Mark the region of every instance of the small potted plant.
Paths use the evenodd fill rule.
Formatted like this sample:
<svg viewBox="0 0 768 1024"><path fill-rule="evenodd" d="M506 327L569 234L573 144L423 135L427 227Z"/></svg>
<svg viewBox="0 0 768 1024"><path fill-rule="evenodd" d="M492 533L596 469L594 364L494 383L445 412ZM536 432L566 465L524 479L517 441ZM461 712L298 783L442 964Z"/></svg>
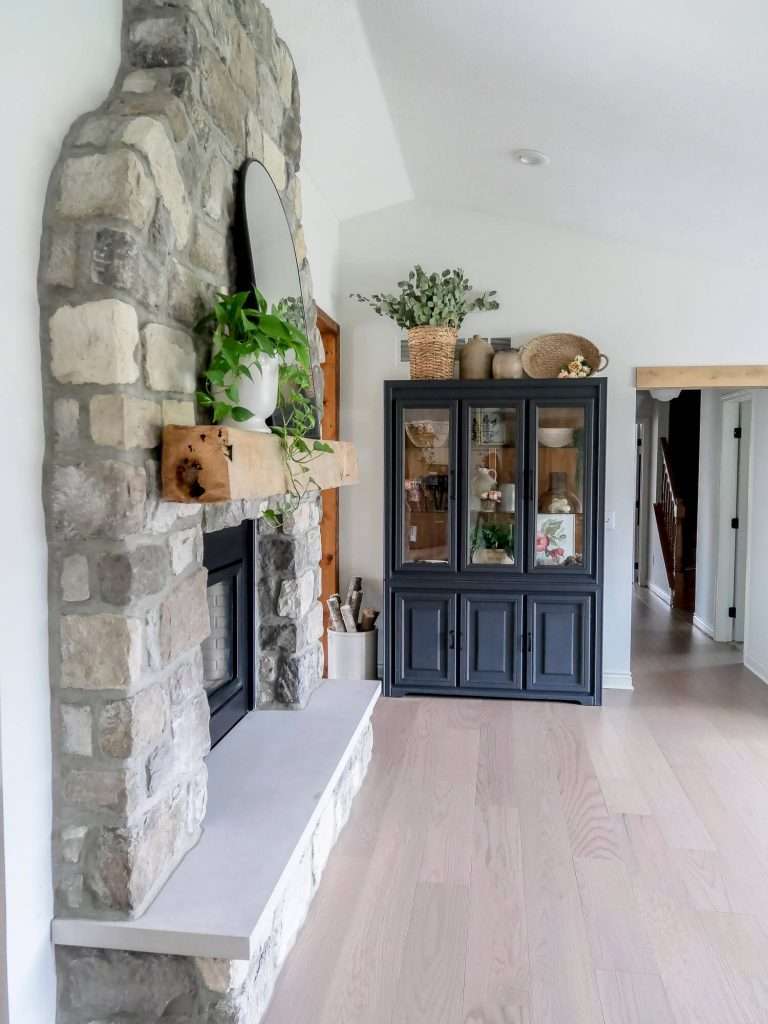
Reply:
<svg viewBox="0 0 768 1024"><path fill-rule="evenodd" d="M212 340L211 360L204 374L205 390L197 393L198 402L211 410L214 422L257 432L271 432L266 420L274 413L278 403L278 390L281 374L285 375L288 367L297 365L309 374L310 359L308 339L296 324L286 300L269 312L265 298L257 290L232 294L218 294L213 309L198 322L198 332L210 335Z"/></svg>
<svg viewBox="0 0 768 1024"><path fill-rule="evenodd" d="M377 314L391 319L408 332L411 379L443 379L453 377L455 350L458 330L468 314L475 311L499 309L495 291L482 292L471 297L472 287L461 268L428 274L418 264L409 274L407 280L398 282L399 294L351 295L359 301L369 304Z"/></svg>
<svg viewBox="0 0 768 1024"><path fill-rule="evenodd" d="M198 402L211 411L213 422L257 432L275 433L279 439L288 481L289 493L281 512L295 510L306 491L316 486L309 464L321 453L334 451L328 443L310 437L318 421L313 399L309 340L297 324L303 323L303 308L296 299L284 299L269 311L265 297L255 290L231 295L219 294L213 308L198 324L198 330L212 336L211 360L204 374L205 390L197 392ZM271 510L264 515L277 526L281 522L282 513ZM265 422L280 406L280 422L271 427Z"/></svg>
<svg viewBox="0 0 768 1024"><path fill-rule="evenodd" d="M514 526L496 523L484 523L477 526L474 533L473 542L473 564L512 564L513 560L508 553L514 549Z"/></svg>

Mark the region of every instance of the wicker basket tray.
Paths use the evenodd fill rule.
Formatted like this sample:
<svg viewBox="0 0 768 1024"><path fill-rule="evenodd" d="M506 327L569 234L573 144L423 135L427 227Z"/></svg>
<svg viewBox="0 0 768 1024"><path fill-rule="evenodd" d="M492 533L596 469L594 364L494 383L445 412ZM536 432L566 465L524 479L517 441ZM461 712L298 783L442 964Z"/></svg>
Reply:
<svg viewBox="0 0 768 1024"><path fill-rule="evenodd" d="M457 330L449 327L421 326L409 330L408 339L411 379L448 379L454 377L454 366Z"/></svg>
<svg viewBox="0 0 768 1024"><path fill-rule="evenodd" d="M599 349L589 340L580 336L562 333L539 336L531 340L521 351L521 358L524 371L529 377L539 379L556 378L560 370L578 355L582 356L584 360L592 369L592 373L601 372L608 364L608 357L600 353Z"/></svg>

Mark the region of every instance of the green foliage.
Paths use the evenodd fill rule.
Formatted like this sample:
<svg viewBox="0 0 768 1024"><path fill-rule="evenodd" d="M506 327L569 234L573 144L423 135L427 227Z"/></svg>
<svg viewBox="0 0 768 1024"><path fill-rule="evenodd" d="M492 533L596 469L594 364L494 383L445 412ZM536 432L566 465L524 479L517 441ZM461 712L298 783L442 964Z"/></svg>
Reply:
<svg viewBox="0 0 768 1024"><path fill-rule="evenodd" d="M493 291L484 292L470 299L471 286L462 269L444 270L440 273L426 274L420 265L416 265L406 280L398 282L399 294L374 294L369 297L358 294L349 296L370 305L377 314L392 319L401 327L407 330L419 326L445 326L459 328L468 314L477 310L494 310L500 308Z"/></svg>
<svg viewBox="0 0 768 1024"><path fill-rule="evenodd" d="M478 526L475 532L474 546L489 549L511 551L514 546L514 526L496 523L486 523Z"/></svg>
<svg viewBox="0 0 768 1024"><path fill-rule="evenodd" d="M279 438L289 481L289 496L281 512L270 510L264 516L275 525L280 525L284 513L295 509L306 491L317 485L308 466L319 453L333 451L331 446L321 441L308 438L318 420L312 396L312 383L309 340L297 324L303 323L303 306L300 310L296 299L284 299L269 311L266 300L258 290L230 295L219 294L213 309L200 320L196 329L212 338L212 352L209 367L204 374L205 390L197 392L197 402L210 410L215 424L228 417L242 423L252 417L252 412L239 403L239 382L244 376L251 380L253 371L259 372L261 356L277 357L280 363L278 397L281 425L270 428Z"/></svg>

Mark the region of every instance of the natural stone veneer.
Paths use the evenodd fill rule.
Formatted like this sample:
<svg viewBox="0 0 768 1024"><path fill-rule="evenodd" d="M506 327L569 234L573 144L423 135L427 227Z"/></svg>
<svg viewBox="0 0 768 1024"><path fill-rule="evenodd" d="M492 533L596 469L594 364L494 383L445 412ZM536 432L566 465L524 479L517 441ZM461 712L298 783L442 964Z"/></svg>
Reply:
<svg viewBox="0 0 768 1024"><path fill-rule="evenodd" d="M60 983L59 1024L118 1022L152 1024L168 1021L189 1024L258 1024L272 994L277 975L299 932L335 841L349 816L352 802L365 776L372 752L372 730L369 722L348 754L330 798L322 805L311 834L293 857L274 893L272 913L267 913L254 940L256 952L250 961L212 959L94 949L59 947L57 954ZM67 842L75 852L81 837L73 834Z"/></svg>
<svg viewBox="0 0 768 1024"><path fill-rule="evenodd" d="M54 832L57 914L114 918L140 914L200 834L205 811L208 720L200 645L208 631L202 533L260 516L266 505L240 502L208 510L160 501L158 447L162 424L195 422L194 392L205 355L193 325L217 289L235 286L231 232L236 172L247 158L264 159L276 179L300 253L302 282L308 300L317 396L322 399L321 355L300 222L298 85L289 52L274 31L270 14L258 0L125 0L124 56L114 89L101 109L80 119L70 130L51 180L45 214L39 282L47 444L44 486L50 559L51 676L54 708ZM258 530L259 626L259 705L301 706L319 682L319 499L311 497L278 533L262 521ZM180 979L194 979L194 1004L204 1019L225 1020L222 970L214 965L165 966L162 958L82 954L83 973L65 985L66 1020L151 1020L162 1005L164 1019L186 1020L189 989ZM86 1012L88 971L128 1006ZM70 965L80 956L70 949L63 958Z"/></svg>

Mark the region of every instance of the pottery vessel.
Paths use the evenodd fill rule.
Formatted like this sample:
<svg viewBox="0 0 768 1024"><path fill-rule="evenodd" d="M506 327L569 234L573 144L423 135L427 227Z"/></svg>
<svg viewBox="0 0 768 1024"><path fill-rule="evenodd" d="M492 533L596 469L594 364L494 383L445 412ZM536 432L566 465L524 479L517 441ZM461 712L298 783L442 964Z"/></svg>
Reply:
<svg viewBox="0 0 768 1024"><path fill-rule="evenodd" d="M522 379L524 374L520 352L517 348L508 350L503 350L495 353L492 364L492 375L494 379Z"/></svg>
<svg viewBox="0 0 768 1024"><path fill-rule="evenodd" d="M239 422L228 416L222 421L223 425L253 432L271 433L266 421L274 412L277 405L280 362L278 358L261 355L258 362L251 367L252 380L244 376L239 378L239 405L251 411L253 417L243 422ZM227 400L222 390L215 389L214 398Z"/></svg>
<svg viewBox="0 0 768 1024"><path fill-rule="evenodd" d="M459 355L460 379L487 379L491 378L491 372L494 355L494 350L491 344L485 339L475 334L462 348Z"/></svg>

